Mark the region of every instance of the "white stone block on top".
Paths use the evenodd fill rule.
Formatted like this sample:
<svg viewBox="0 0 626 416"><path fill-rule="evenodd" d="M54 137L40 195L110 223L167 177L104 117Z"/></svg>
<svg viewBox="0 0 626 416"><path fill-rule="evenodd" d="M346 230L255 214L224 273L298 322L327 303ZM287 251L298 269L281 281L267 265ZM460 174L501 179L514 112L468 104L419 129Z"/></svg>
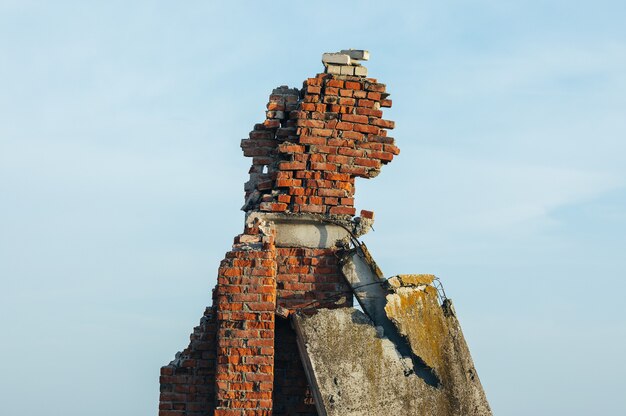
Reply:
<svg viewBox="0 0 626 416"><path fill-rule="evenodd" d="M350 49L346 50L341 50L340 53L348 55L352 58L350 59L361 60L365 60L365 61L369 60L369 51L365 50Z"/></svg>
<svg viewBox="0 0 626 416"><path fill-rule="evenodd" d="M325 64L351 65L351 58L349 55L341 53L324 53L322 57L322 62Z"/></svg>

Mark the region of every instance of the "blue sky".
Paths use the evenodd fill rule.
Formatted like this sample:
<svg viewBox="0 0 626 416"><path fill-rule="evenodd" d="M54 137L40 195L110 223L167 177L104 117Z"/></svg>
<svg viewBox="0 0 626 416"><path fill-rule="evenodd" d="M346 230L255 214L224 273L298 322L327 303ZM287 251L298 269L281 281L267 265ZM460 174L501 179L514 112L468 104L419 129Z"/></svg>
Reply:
<svg viewBox="0 0 626 416"><path fill-rule="evenodd" d="M0 323L4 332L0 350L0 400L6 415L154 415L157 409L159 368L183 348L209 300L219 262L242 227L243 185L249 165L238 143L263 116L269 92L278 85L300 86L303 79L321 71L321 53L346 48L370 49L369 74L387 84L395 105L385 116L396 121L395 137L403 152L375 180L357 182L357 207L376 211L375 231L363 237L385 273L433 273L439 275L455 304L489 400L497 415L618 415L626 408L622 375L626 370L626 308L623 301L626 252L626 3L617 1L314 2L121 2L0 0Z"/></svg>

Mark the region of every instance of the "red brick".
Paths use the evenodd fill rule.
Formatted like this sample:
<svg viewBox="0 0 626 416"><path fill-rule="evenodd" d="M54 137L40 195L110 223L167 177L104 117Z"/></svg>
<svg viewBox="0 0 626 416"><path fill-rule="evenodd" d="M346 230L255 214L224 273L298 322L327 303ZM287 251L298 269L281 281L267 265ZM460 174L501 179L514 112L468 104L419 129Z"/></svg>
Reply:
<svg viewBox="0 0 626 416"><path fill-rule="evenodd" d="M343 88L344 84L344 81L335 79L331 79L326 82L326 86L329 87L334 87Z"/></svg>
<svg viewBox="0 0 626 416"><path fill-rule="evenodd" d="M340 138L332 138L327 140L328 145L333 146L343 147L350 146L354 143L348 139Z"/></svg>
<svg viewBox="0 0 626 416"><path fill-rule="evenodd" d="M366 83L365 86L366 91L382 92L380 93L385 92L386 87L385 84L379 83Z"/></svg>
<svg viewBox="0 0 626 416"><path fill-rule="evenodd" d="M276 187L296 187L301 186L302 182L301 180L297 179L277 179L276 182Z"/></svg>
<svg viewBox="0 0 626 416"><path fill-rule="evenodd" d="M301 205L300 208L300 212L317 213L321 213L325 211L324 206L322 205Z"/></svg>
<svg viewBox="0 0 626 416"><path fill-rule="evenodd" d="M311 152L321 153L328 154L336 154L337 152L337 148L333 146L319 145L315 145L310 148Z"/></svg>
<svg viewBox="0 0 626 416"><path fill-rule="evenodd" d="M339 130L351 130L353 129L353 125L352 123L344 122L338 122L335 127Z"/></svg>
<svg viewBox="0 0 626 416"><path fill-rule="evenodd" d="M280 162L278 168L281 170L299 170L306 169L306 163L302 162Z"/></svg>
<svg viewBox="0 0 626 416"><path fill-rule="evenodd" d="M316 111L317 107L317 105L313 103L302 103L300 107L302 110L309 111Z"/></svg>
<svg viewBox="0 0 626 416"><path fill-rule="evenodd" d="M338 101L340 105L345 106L353 106L356 104L356 100L354 98L344 97L340 97Z"/></svg>
<svg viewBox="0 0 626 416"><path fill-rule="evenodd" d="M267 105L267 109L273 111L284 111L285 107L283 103L271 102L270 101Z"/></svg>
<svg viewBox="0 0 626 416"><path fill-rule="evenodd" d="M325 145L327 140L328 139L324 137L308 136L301 136L300 139L300 143L304 144Z"/></svg>
<svg viewBox="0 0 626 416"><path fill-rule="evenodd" d="M337 170L337 166L333 164L329 163L322 163L312 162L311 165L311 169L315 170L328 171L335 171Z"/></svg>
<svg viewBox="0 0 626 416"><path fill-rule="evenodd" d="M298 119L299 120L295 124L299 127L311 127L320 128L324 127L324 122L319 120L310 120Z"/></svg>
<svg viewBox="0 0 626 416"><path fill-rule="evenodd" d="M317 193L321 196L338 197L345 197L347 192L343 189L334 189L330 188L332 189L319 189Z"/></svg>
<svg viewBox="0 0 626 416"><path fill-rule="evenodd" d="M328 161L334 163L342 164L346 164L351 162L351 160L348 156L340 155L328 155L327 158ZM340 180L338 179L330 179L333 180ZM347 149L350 150L352 149ZM329 179L331 178L326 178Z"/></svg>
<svg viewBox="0 0 626 416"><path fill-rule="evenodd" d="M382 117L382 112L383 111L370 108L368 108L359 107L355 110L357 115L362 115L378 117Z"/></svg>
<svg viewBox="0 0 626 416"><path fill-rule="evenodd" d="M376 119L371 120L371 124L381 127L389 129L393 129L395 126L395 122L388 120L379 119L375 118Z"/></svg>
<svg viewBox="0 0 626 416"><path fill-rule="evenodd" d="M315 85L309 85L306 90L308 94L320 94L321 92L321 88L319 85L313 86Z"/></svg>
<svg viewBox="0 0 626 416"><path fill-rule="evenodd" d="M382 165L379 159L361 158L355 158L354 160L354 164L361 166L376 168L378 168Z"/></svg>
<svg viewBox="0 0 626 416"><path fill-rule="evenodd" d="M382 143L372 142L366 142L362 143L359 143L358 148L363 149L369 149L381 151L384 149L384 145Z"/></svg>
<svg viewBox="0 0 626 416"><path fill-rule="evenodd" d="M290 186L288 191L290 195L304 195L304 188L303 188L299 186Z"/></svg>
<svg viewBox="0 0 626 416"><path fill-rule="evenodd" d="M380 159L384 161L391 161L393 158L393 154L389 152L371 151L369 153L370 158L371 157Z"/></svg>
<svg viewBox="0 0 626 416"><path fill-rule="evenodd" d="M365 124L369 123L369 120L367 116L361 115L347 114L343 114L345 115L342 115L341 119L345 121L350 122Z"/></svg>
<svg viewBox="0 0 626 416"><path fill-rule="evenodd" d="M311 130L311 134L314 136L329 137L332 135L333 131L332 129L320 128L314 128Z"/></svg>
<svg viewBox="0 0 626 416"><path fill-rule="evenodd" d="M340 168L340 172L344 173L348 173L359 176L367 176L368 172L368 169L364 167L356 166L342 165Z"/></svg>
<svg viewBox="0 0 626 416"><path fill-rule="evenodd" d="M345 205L350 206L354 205L354 198L341 198L341 202L340 200L341 205Z"/></svg>
<svg viewBox="0 0 626 416"><path fill-rule="evenodd" d="M363 135L365 134L353 131L343 131L341 135L342 139L343 138L354 140L363 140L365 136Z"/></svg>
<svg viewBox="0 0 626 416"><path fill-rule="evenodd" d="M377 135L380 131L380 128L372 125L356 124L354 126L354 130L358 132Z"/></svg>
<svg viewBox="0 0 626 416"><path fill-rule="evenodd" d="M384 147L384 151L387 152L397 155L400 153L400 149L396 146L391 144L385 144Z"/></svg>
<svg viewBox="0 0 626 416"><path fill-rule="evenodd" d="M363 157L367 154L364 150L345 148L339 148L337 152L341 155L356 157Z"/></svg>
<svg viewBox="0 0 626 416"><path fill-rule="evenodd" d="M273 120L267 120L262 124L268 128L276 128L280 127L280 122L279 120L271 119Z"/></svg>
<svg viewBox="0 0 626 416"><path fill-rule="evenodd" d="M330 208L329 211L330 214L343 215L354 215L356 211L356 209L351 207L336 206Z"/></svg>
<svg viewBox="0 0 626 416"><path fill-rule="evenodd" d="M346 174L339 173L333 172L325 172L324 174L324 178L328 180L350 181L350 175ZM347 160L348 158L344 156L338 156L344 158Z"/></svg>
<svg viewBox="0 0 626 416"><path fill-rule="evenodd" d="M313 86L318 86L322 84L322 80L318 78L308 78L305 82L306 85Z"/></svg>

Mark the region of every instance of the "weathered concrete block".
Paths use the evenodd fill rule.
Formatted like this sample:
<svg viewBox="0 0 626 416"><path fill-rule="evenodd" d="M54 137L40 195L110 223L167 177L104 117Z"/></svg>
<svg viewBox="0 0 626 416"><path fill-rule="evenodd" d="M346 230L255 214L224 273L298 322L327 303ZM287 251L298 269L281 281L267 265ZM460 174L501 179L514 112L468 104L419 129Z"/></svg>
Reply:
<svg viewBox="0 0 626 416"><path fill-rule="evenodd" d="M349 55L352 59L359 60L365 60L365 61L369 60L370 55L369 51L365 50L350 49L346 50L341 50L340 53Z"/></svg>
<svg viewBox="0 0 626 416"><path fill-rule="evenodd" d="M431 274L406 274L402 275L398 275L388 279L388 282L392 287L397 288L404 286L415 286L430 285L434 280L435 276Z"/></svg>
<svg viewBox="0 0 626 416"><path fill-rule="evenodd" d="M409 415L422 414L418 409L435 407L434 396L418 394L425 389L417 376L405 376L406 367L411 365L403 362L395 350L393 343L382 336L373 324L362 312L349 308L332 310L322 310L310 317L294 316L294 324L298 337L298 345L308 373L309 382L314 394L319 416L354 416L391 414L400 415Z"/></svg>
<svg viewBox="0 0 626 416"><path fill-rule="evenodd" d="M345 66L341 66L340 69L341 75L354 75L354 73L355 67L353 66L343 65Z"/></svg>
<svg viewBox="0 0 626 416"><path fill-rule="evenodd" d="M319 416L352 416L392 414L396 416L422 415L435 416L490 416L491 412L473 367L457 374L457 370L465 370L465 365L471 360L462 339L456 339L460 333L456 324L451 332L447 325L455 323L444 316L437 304L441 316L439 325L428 330L442 338L442 352L445 360L456 360L449 369L451 377L445 377L442 384L436 387L429 385L411 370L411 362L399 354L395 344L361 312L352 308L332 309L321 309L313 316L293 315L293 321L298 337L298 345L313 394Z"/></svg>
<svg viewBox="0 0 626 416"><path fill-rule="evenodd" d="M326 68L326 73L339 75L340 73L341 75L341 66L337 65L328 65Z"/></svg>
<svg viewBox="0 0 626 416"><path fill-rule="evenodd" d="M441 306L437 290L432 284L436 276L428 274L410 274L393 276L385 284L384 276L364 244L345 254L342 260L342 271L364 311L376 327L384 329L385 337L394 345L405 365L411 365L421 390L414 393L432 395L431 410L420 407L399 415L411 414L483 416L492 414L490 409L450 300L445 300ZM431 373L437 382L432 384ZM361 409L365 415L370 409Z"/></svg>
<svg viewBox="0 0 626 416"><path fill-rule="evenodd" d="M327 248L336 247L338 243L347 243L349 235L345 228L334 224L321 222L317 217L306 215L288 215L273 213L266 213L252 212L245 222L250 223L256 218L266 221L272 224L276 231L275 238L275 245L281 247L296 247Z"/></svg>
<svg viewBox="0 0 626 416"><path fill-rule="evenodd" d="M354 75L359 76L367 76L368 72L367 68L363 66L358 66L354 68Z"/></svg>
<svg viewBox="0 0 626 416"><path fill-rule="evenodd" d="M324 53L322 56L322 62L325 64L351 65L351 58L349 55L341 53Z"/></svg>
<svg viewBox="0 0 626 416"><path fill-rule="evenodd" d="M441 382L441 387L450 401L447 405L451 415L491 415L491 411L457 318L451 301L447 298L441 306L435 286L402 287L387 296L386 314L394 323L402 336L406 337L414 354L420 357L426 365L433 369Z"/></svg>

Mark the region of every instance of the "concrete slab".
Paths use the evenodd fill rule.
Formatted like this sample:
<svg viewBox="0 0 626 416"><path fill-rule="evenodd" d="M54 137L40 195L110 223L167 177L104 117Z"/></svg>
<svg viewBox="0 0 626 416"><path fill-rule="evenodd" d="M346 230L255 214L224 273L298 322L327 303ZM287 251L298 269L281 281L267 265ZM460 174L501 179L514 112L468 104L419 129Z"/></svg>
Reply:
<svg viewBox="0 0 626 416"><path fill-rule="evenodd" d="M441 415L449 416L454 413L435 413L436 409L444 409L447 402L444 395L435 388L423 383L421 379L406 370L411 365L399 357L392 342L385 338L381 333L363 313L353 308L344 308L331 310L323 309L313 316L295 315L293 321L298 337L298 345L315 399L319 416L355 416L392 414L398 416L407 415Z"/></svg>
<svg viewBox="0 0 626 416"><path fill-rule="evenodd" d="M361 245L350 252L346 252L341 260L342 272L349 283L358 301L366 315L371 319L376 326L382 328L386 336L394 345L401 357L406 358L410 364L410 370L424 380L424 382L432 386L437 386L440 382L432 368L428 366L420 356L415 353L404 336L399 332L397 327L387 314L385 308L387 304L389 295L393 293L383 276L382 272L371 256L365 244L361 243Z"/></svg>
<svg viewBox="0 0 626 416"><path fill-rule="evenodd" d="M436 407L431 414L422 409L416 413L403 413L399 414L466 415L484 416L491 415L491 411L450 300L446 299L441 306L437 290L433 284L435 276L427 274L405 274L386 279L364 244L343 255L341 263L343 274L351 286L360 305L375 327L382 329L386 338L394 347L400 360L411 368L412 372L420 381L421 385L435 388L434 392L423 387L424 392L431 391L436 397Z"/></svg>
<svg viewBox="0 0 626 416"><path fill-rule="evenodd" d="M468 352L459 344L457 326L450 331L446 325L453 323L447 318L443 318L445 328L439 329L445 340L445 358L463 364L450 369L452 375L441 385L434 388L410 370L411 362L398 354L394 344L365 314L353 308L321 309L313 316L294 315L292 321L298 337L298 346L319 416L355 416L392 414L396 416L422 415L429 416L488 416L492 414L474 372L458 373L467 363Z"/></svg>
<svg viewBox="0 0 626 416"><path fill-rule="evenodd" d="M279 247L298 247L321 248L329 248L347 243L349 239L349 232L342 226L327 222L324 222L315 216L299 215L290 215L270 213L251 212L247 218L247 222L251 221L255 218L259 218L272 223L276 230L275 244Z"/></svg>
<svg viewBox="0 0 626 416"><path fill-rule="evenodd" d="M370 55L369 51L365 50L351 49L347 49L349 50L341 50L340 53L349 55L352 59L358 60L362 60L366 61L370 59Z"/></svg>
<svg viewBox="0 0 626 416"><path fill-rule="evenodd" d="M351 58L349 55L341 53L324 53L322 56L322 62L325 64L351 65Z"/></svg>

